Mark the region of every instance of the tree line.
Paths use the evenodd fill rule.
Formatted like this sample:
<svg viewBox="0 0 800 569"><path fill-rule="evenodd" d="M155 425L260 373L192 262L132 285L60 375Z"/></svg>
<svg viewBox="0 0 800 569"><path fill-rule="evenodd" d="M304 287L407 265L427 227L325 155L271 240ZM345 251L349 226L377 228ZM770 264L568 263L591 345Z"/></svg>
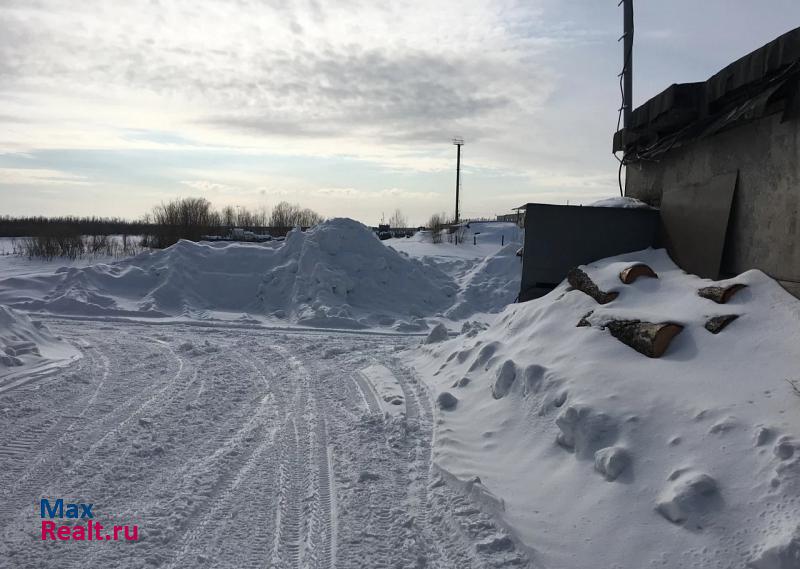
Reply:
<svg viewBox="0 0 800 569"><path fill-rule="evenodd" d="M58 236L81 235L113 235L117 234L138 235L143 235L151 229L150 225L144 221L132 221L119 218L114 218L66 216L51 217L37 216L30 216L14 217L5 215L0 217L0 237L32 237L42 235Z"/></svg>
<svg viewBox="0 0 800 569"><path fill-rule="evenodd" d="M0 216L0 237L27 237L32 243L25 246L25 251L46 251L46 257L81 255L84 248L77 246L82 237L91 236L91 243L106 243L99 236L119 235L140 237L139 246L164 249L182 239L198 241L205 235L224 235L235 227L256 232L268 232L274 236L280 236L297 226L308 228L321 222L325 219L315 211L287 202L280 202L270 210L266 208L250 209L240 206L228 206L216 210L206 198L186 197L176 199L156 205L142 219L134 221L117 218L62 216L55 217L33 216L22 217ZM63 243L63 256L60 250Z"/></svg>

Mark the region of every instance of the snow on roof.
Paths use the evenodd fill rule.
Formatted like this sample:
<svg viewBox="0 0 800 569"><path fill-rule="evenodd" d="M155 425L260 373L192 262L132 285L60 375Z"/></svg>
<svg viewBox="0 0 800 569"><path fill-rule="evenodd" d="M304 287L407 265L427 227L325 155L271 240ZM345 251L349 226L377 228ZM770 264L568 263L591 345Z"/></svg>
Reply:
<svg viewBox="0 0 800 569"><path fill-rule="evenodd" d="M652 209L649 205L633 197L626 197L616 196L614 197L606 198L592 202L587 206L594 207L627 208L636 209Z"/></svg>

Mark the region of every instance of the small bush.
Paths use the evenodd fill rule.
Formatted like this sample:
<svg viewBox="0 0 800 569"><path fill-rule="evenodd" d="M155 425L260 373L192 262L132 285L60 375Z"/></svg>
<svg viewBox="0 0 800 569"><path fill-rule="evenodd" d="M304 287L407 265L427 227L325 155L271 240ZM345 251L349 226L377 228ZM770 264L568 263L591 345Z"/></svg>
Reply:
<svg viewBox="0 0 800 569"><path fill-rule="evenodd" d="M450 229L452 222L444 213L436 213L429 218L428 227L431 232L432 240L433 243L437 244L442 242L443 233Z"/></svg>

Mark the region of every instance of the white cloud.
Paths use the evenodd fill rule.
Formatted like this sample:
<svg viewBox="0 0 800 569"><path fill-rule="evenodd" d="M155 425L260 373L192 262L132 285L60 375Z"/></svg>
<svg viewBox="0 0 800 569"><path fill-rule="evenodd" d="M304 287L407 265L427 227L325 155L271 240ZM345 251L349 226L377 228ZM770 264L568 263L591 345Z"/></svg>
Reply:
<svg viewBox="0 0 800 569"><path fill-rule="evenodd" d="M228 194L240 191L237 187L206 180L184 180L179 182L185 186L203 193L228 193Z"/></svg>
<svg viewBox="0 0 800 569"><path fill-rule="evenodd" d="M93 183L85 177L58 170L38 168L0 168L0 184L11 185L67 186L85 186L90 185Z"/></svg>
<svg viewBox="0 0 800 569"><path fill-rule="evenodd" d="M505 18L510 14L522 21L536 17L537 11L523 3L472 0L433 3L409 0L392 3L326 1L322 2L188 1L151 2L144 0L110 4L96 0L74 3L54 0L36 3L8 2L0 9L0 28L8 32L0 36L0 72L5 77L0 93L16 106L15 115L36 123L30 130L62 130L77 126L104 139L115 128L174 128L207 142L221 140L233 145L248 140L301 139L301 147L318 138L328 150L360 150L367 139L401 145L440 143L454 130L475 138L502 128L510 113L526 113L541 106L551 90L547 68L529 60L542 45L518 34ZM90 136L76 144L93 148ZM43 142L33 134L34 145Z"/></svg>
<svg viewBox="0 0 800 569"><path fill-rule="evenodd" d="M372 200L378 202L388 199L399 200L436 200L441 199L441 194L436 192L426 192L414 191L397 188L391 188L376 190L361 190L353 188L320 188L310 192L317 196L335 198L342 198L364 200Z"/></svg>
<svg viewBox="0 0 800 569"><path fill-rule="evenodd" d="M68 203L93 214L97 195L83 190L99 152L147 151L160 158L146 165L146 176L101 164L110 187L120 188L109 202L122 215L139 215L142 200L186 190L210 196L221 203L261 204L278 199L313 200L325 213L376 219L383 204L423 212L449 206L452 183L445 174L454 168L450 136L464 136L465 211L501 211L531 198L555 201L615 193L617 170L609 151L618 102L620 9L594 0L396 0L390 3L359 0L83 0L2 0L0 6L0 166L11 172L32 161L41 173L13 174L33 185L75 185ZM766 12L745 0L707 0L701 9L692 0L637 4L636 101L677 81L702 79L732 59L778 35L800 10L789 0L774 0L781 8ZM725 49L707 45L720 39L706 30L724 14L733 27L720 40ZM58 149L85 153L69 167L49 160ZM326 160L334 180L308 170ZM200 168L197 164L213 156L231 157ZM688 8L694 16L690 26L679 15ZM353 191L324 194L323 187Z"/></svg>

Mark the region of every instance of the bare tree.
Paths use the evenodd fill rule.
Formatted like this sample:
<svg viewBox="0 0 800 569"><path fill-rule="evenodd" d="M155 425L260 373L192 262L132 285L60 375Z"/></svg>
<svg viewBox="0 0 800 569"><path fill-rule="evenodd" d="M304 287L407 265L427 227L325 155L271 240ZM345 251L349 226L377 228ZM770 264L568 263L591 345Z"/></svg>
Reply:
<svg viewBox="0 0 800 569"><path fill-rule="evenodd" d="M272 211L269 224L272 227L280 228L300 226L303 227L311 227L325 220L322 216L310 209L306 208L302 208L298 204L294 204L284 201L277 204Z"/></svg>
<svg viewBox="0 0 800 569"><path fill-rule="evenodd" d="M408 221L406 216L402 212L398 207L389 219L389 224L390 228L397 229L403 228L403 229L408 227Z"/></svg>
<svg viewBox="0 0 800 569"><path fill-rule="evenodd" d="M220 226L221 220L220 215L212 210L210 202L204 198L187 197L189 198L177 198L171 201L154 207L152 213L152 220L155 226L148 237L146 245L151 247L162 248L167 247L182 239L187 239L196 241L212 227Z"/></svg>
<svg viewBox="0 0 800 569"><path fill-rule="evenodd" d="M228 205L223 208L221 212L221 222L223 226L230 228L234 227L236 223L236 212L233 206Z"/></svg>

